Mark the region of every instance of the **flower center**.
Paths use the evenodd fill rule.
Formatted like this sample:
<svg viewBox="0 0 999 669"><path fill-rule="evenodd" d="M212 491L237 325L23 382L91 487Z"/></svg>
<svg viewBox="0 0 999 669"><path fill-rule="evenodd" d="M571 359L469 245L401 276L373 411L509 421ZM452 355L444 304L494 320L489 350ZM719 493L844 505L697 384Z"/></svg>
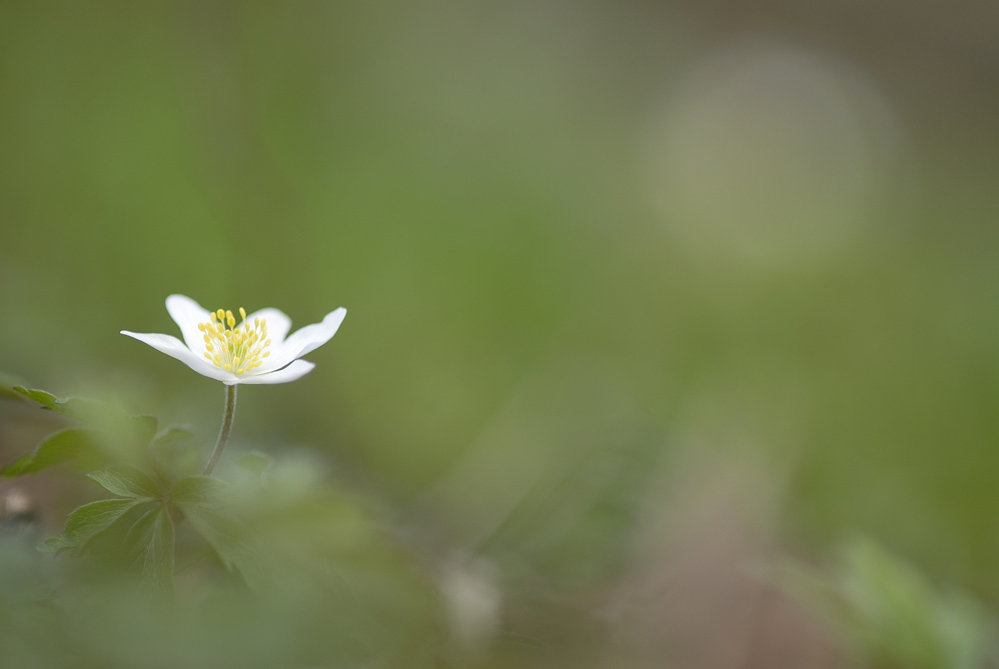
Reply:
<svg viewBox="0 0 999 669"><path fill-rule="evenodd" d="M220 309L211 313L210 321L198 324L198 329L204 333L205 349L204 356L216 366L241 374L261 365L264 358L271 354L266 350L272 342L267 336L266 319L255 318L252 324L246 320L246 311L240 307L239 313L243 320L237 328L233 312Z"/></svg>

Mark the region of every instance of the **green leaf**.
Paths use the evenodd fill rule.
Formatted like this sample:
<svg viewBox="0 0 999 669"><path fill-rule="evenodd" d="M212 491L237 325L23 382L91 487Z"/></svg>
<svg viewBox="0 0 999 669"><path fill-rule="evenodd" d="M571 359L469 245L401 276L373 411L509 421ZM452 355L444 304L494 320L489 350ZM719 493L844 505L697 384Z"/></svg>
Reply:
<svg viewBox="0 0 999 669"><path fill-rule="evenodd" d="M155 480L143 471L128 465L119 465L102 472L92 472L86 475L107 490L122 497L146 500L160 498L163 492Z"/></svg>
<svg viewBox="0 0 999 669"><path fill-rule="evenodd" d="M52 410L58 410L55 408L58 403L57 397L45 391L36 389L29 390L22 386L16 386L12 389Z"/></svg>
<svg viewBox="0 0 999 669"><path fill-rule="evenodd" d="M174 565L174 529L168 508L164 505L156 505L137 520L126 536L124 548L131 566L140 573L142 580L164 590L172 588Z"/></svg>
<svg viewBox="0 0 999 669"><path fill-rule="evenodd" d="M93 462L102 459L103 455L98 445L98 431L90 428L71 428L53 434L40 444L34 452L4 467L0 472L0 476L19 476L40 471L49 467L74 459L85 459Z"/></svg>
<svg viewBox="0 0 999 669"><path fill-rule="evenodd" d="M109 528L140 502L129 499L109 499L90 503L77 508L68 516L65 528L61 536L46 541L38 548L43 551L59 553L65 550L74 548L81 552L86 548L87 544Z"/></svg>
<svg viewBox="0 0 999 669"><path fill-rule="evenodd" d="M167 431L155 437L151 444L155 445L165 445L188 439L195 434L194 428L186 426L171 426Z"/></svg>
<svg viewBox="0 0 999 669"><path fill-rule="evenodd" d="M42 542L37 548L40 552L59 554L58 553L73 547L74 544L68 542L61 536L50 538Z"/></svg>
<svg viewBox="0 0 999 669"><path fill-rule="evenodd" d="M171 499L178 504L190 504L211 507L218 507L224 504L227 496L232 490L231 486L222 480L206 476L192 476L177 481L171 492Z"/></svg>
<svg viewBox="0 0 999 669"><path fill-rule="evenodd" d="M179 480L171 493L172 501L184 515L192 527L214 551L228 571L237 570L252 588L260 582L262 572L254 551L252 536L248 529L224 511L225 496L232 488L227 484L211 477L197 476Z"/></svg>
<svg viewBox="0 0 999 669"><path fill-rule="evenodd" d="M177 477L189 476L201 471L203 466L202 453L198 444L191 438L194 434L193 429L185 426L170 428L155 438L150 444L149 449L158 460L164 464L171 473Z"/></svg>
<svg viewBox="0 0 999 669"><path fill-rule="evenodd" d="M259 477L268 469L273 465L274 461L270 456L258 451L252 451L236 458L233 462L235 465Z"/></svg>
<svg viewBox="0 0 999 669"><path fill-rule="evenodd" d="M152 446L163 446L194 437L194 428L183 425L180 426L173 426L167 429L167 431L153 439Z"/></svg>
<svg viewBox="0 0 999 669"><path fill-rule="evenodd" d="M103 402L86 398L72 397L61 400L51 393L37 389L27 389L22 386L16 386L12 389L40 404L45 408L82 422L117 431L125 431L129 433L129 438L134 441L141 441L143 445L150 442L156 432L159 423L154 416L132 416L116 406Z"/></svg>

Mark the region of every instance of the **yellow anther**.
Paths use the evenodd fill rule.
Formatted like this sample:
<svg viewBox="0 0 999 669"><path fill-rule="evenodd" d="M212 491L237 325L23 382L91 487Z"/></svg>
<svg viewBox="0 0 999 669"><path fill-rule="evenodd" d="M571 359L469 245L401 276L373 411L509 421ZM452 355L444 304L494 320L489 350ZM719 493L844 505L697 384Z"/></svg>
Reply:
<svg viewBox="0 0 999 669"><path fill-rule="evenodd" d="M263 359L270 355L270 351L266 350L272 343L267 334L267 318L255 317L252 322L248 321L246 310L242 306L238 310L242 327L236 327L236 318L233 312L220 309L211 313L209 322L197 324L203 335L205 346L204 356L216 366L240 374L250 372L263 364Z"/></svg>

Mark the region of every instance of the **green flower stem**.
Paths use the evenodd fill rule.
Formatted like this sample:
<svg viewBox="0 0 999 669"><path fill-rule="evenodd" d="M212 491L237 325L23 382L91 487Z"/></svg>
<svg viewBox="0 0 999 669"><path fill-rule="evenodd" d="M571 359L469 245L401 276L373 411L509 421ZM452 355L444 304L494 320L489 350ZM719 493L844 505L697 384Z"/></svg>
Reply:
<svg viewBox="0 0 999 669"><path fill-rule="evenodd" d="M210 476L218 462L223 452L228 441L234 419L236 403L236 391L237 385L226 385L226 399L224 416L218 439L210 458L203 472L203 476Z"/></svg>

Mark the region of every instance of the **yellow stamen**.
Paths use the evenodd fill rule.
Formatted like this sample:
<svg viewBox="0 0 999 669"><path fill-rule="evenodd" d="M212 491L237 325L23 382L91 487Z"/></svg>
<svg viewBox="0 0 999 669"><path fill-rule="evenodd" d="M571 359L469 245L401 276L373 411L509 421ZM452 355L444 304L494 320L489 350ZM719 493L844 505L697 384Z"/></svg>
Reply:
<svg viewBox="0 0 999 669"><path fill-rule="evenodd" d="M220 309L210 313L210 320L197 326L202 333L205 344L204 356L216 366L242 374L261 366L263 359L271 354L267 349L272 342L267 335L266 319L255 317L252 324L247 320L245 308L239 307L239 313L242 320L241 327L237 327L233 312Z"/></svg>

